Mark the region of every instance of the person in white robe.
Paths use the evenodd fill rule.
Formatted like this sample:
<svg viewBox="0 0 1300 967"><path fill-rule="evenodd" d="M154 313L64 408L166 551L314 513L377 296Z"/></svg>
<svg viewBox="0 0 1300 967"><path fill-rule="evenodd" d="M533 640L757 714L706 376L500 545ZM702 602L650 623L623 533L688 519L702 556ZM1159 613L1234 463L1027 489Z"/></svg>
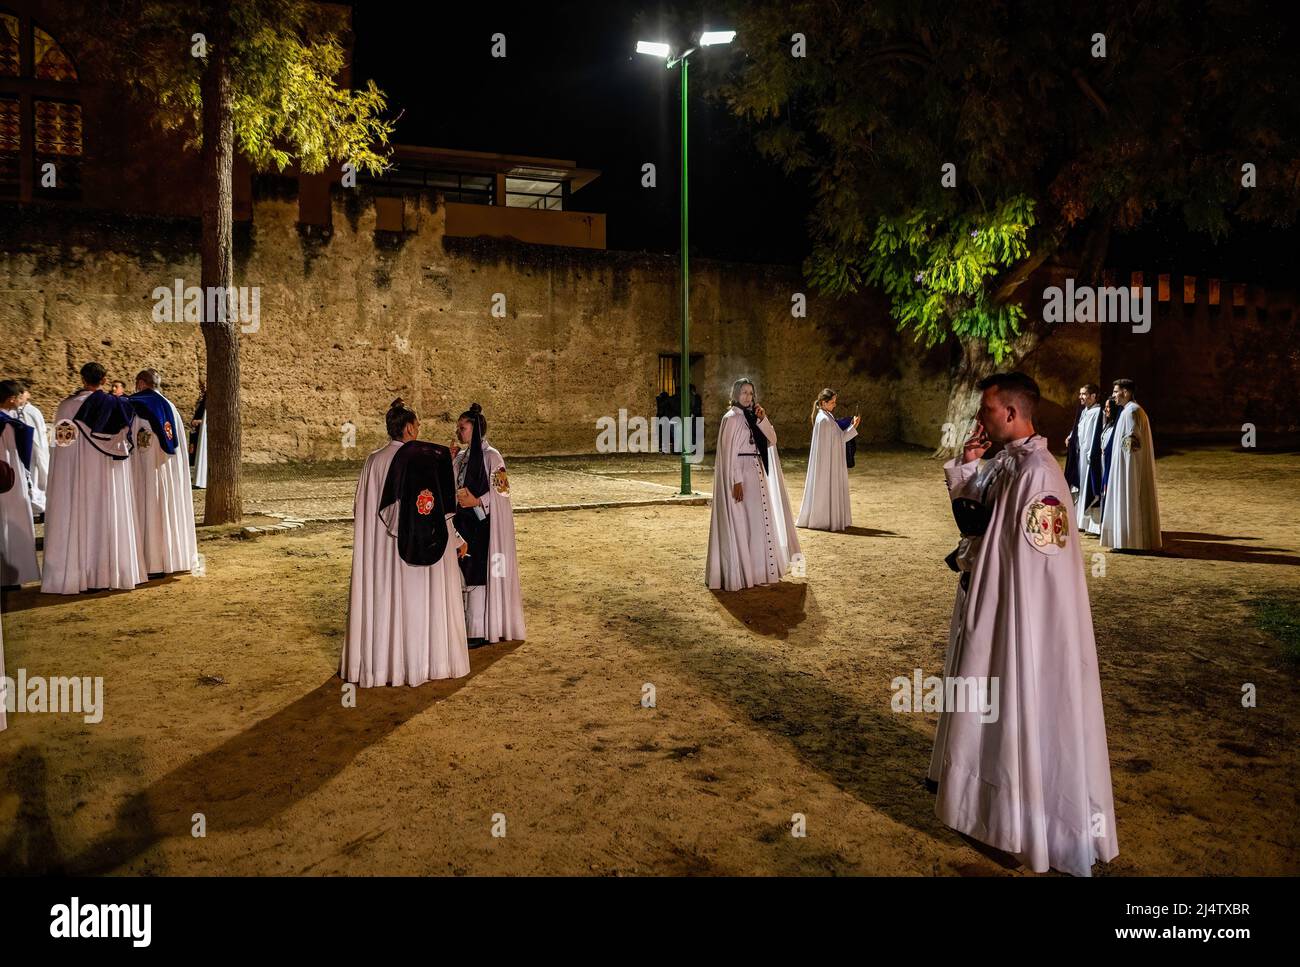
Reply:
<svg viewBox="0 0 1300 967"><path fill-rule="evenodd" d="M133 475L133 488L147 573L151 576L191 571L197 559L197 543L188 459L181 435L184 424L176 406L158 390L159 378L155 369L145 369L136 376L136 391L130 398L137 411L132 431L135 448L129 461Z"/></svg>
<svg viewBox="0 0 1300 967"><path fill-rule="evenodd" d="M1080 411L1075 425L1067 439L1068 451L1066 473L1076 508L1076 524L1081 533L1099 534L1100 530L1101 495L1100 490L1102 470L1100 444L1101 417L1100 390L1095 384L1086 384L1079 389Z"/></svg>
<svg viewBox="0 0 1300 967"><path fill-rule="evenodd" d="M146 579L147 573L139 535L129 458L132 446L131 431L134 413L129 400L103 392L104 367L92 361L81 368L83 389L62 401L55 412L44 542L42 593L73 594L94 589L131 589Z"/></svg>
<svg viewBox="0 0 1300 967"><path fill-rule="evenodd" d="M796 525L805 528L843 532L852 524L849 489L846 444L857 436L860 417L854 416L850 426L843 429L833 415L837 404L837 395L833 389L827 388L822 390L813 405L812 418L813 427L806 481Z"/></svg>
<svg viewBox="0 0 1300 967"><path fill-rule="evenodd" d="M457 446L454 461L459 509L456 518L457 530L470 546L467 554L459 560L465 586L465 612L470 648L501 641L522 641L526 637L512 502L503 456L487 442L488 424L479 404L474 402L457 420Z"/></svg>
<svg viewBox="0 0 1300 967"><path fill-rule="evenodd" d="M944 671L945 695L928 777L937 784L936 815L951 828L1011 855L1035 872L1055 870L1086 877L1097 861L1108 862L1118 855L1111 778L1093 626L1073 508L1063 470L1031 423L1040 392L1031 378L1015 373L990 376L979 384L983 394L975 433L944 469L956 517L967 520L955 558L961 577L952 616ZM993 459L981 460L995 442L1003 447ZM970 685L977 685L979 700L972 698Z"/></svg>
<svg viewBox="0 0 1300 967"><path fill-rule="evenodd" d="M30 475L30 497L34 514L44 515L46 499L45 495L48 485L50 446L49 433L45 419L40 409L31 402L29 385L19 380L22 389L18 399L16 416L34 430L34 442Z"/></svg>
<svg viewBox="0 0 1300 967"><path fill-rule="evenodd" d="M1134 382L1128 378L1114 382L1113 399L1120 408L1113 433L1111 460L1107 478L1100 534L1101 545L1116 550L1161 550L1162 542L1152 431L1146 413L1134 400Z"/></svg>
<svg viewBox="0 0 1300 967"><path fill-rule="evenodd" d="M431 493L419 513L442 513L449 536L440 560L426 566L409 565L399 553L399 515L391 504L382 518L380 504L391 465L404 444L418 438L419 420L400 398L394 402L386 417L389 442L368 456L360 476L354 506L354 537L347 630L338 672L343 680L365 687L406 685L415 686L431 680L464 677L470 670L458 558L466 546L453 527L454 506L437 507Z"/></svg>
<svg viewBox="0 0 1300 967"><path fill-rule="evenodd" d="M731 591L779 582L790 569L791 560L801 552L779 459L776 432L763 407L757 404L753 382L743 377L733 384L729 409L721 419L716 452L708 550L706 558L706 587Z"/></svg>
<svg viewBox="0 0 1300 967"><path fill-rule="evenodd" d="M193 475L193 487L200 489L206 489L207 459L207 428L206 385L205 381L199 380L200 396L196 406L195 414L190 424L191 430L191 460Z"/></svg>
<svg viewBox="0 0 1300 967"><path fill-rule="evenodd" d="M34 430L12 415L18 393L17 383L7 380L0 383L0 459L8 468L6 479L12 476L12 483L0 496L0 587L16 587L41 578L37 559L33 515L29 494L30 467L34 456Z"/></svg>

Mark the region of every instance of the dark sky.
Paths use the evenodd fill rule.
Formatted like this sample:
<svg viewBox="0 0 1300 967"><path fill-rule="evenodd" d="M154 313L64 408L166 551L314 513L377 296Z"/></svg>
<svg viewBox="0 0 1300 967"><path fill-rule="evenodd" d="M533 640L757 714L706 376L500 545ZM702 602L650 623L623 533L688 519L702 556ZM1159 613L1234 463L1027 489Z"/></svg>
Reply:
<svg viewBox="0 0 1300 967"><path fill-rule="evenodd" d="M675 252L679 243L679 72L666 70L662 60L634 53L637 39L655 40L664 31L655 15L644 15L642 31L635 26L645 3L589 2L528 5L501 11L492 4L403 6L397 18L388 4L360 3L354 9L354 83L371 78L390 95L390 107L405 109L395 139L405 143L571 159L603 174L572 197L572 208L606 213L609 248ZM692 250L702 255L750 261L800 261L807 248L803 214L807 207L806 192L757 155L748 131L719 104L704 97L700 72L693 72L690 102L691 220ZM648 161L657 165L658 188L641 188L641 166ZM492 59L490 37L498 31L506 35L507 57ZM717 46L693 57L736 57L734 50Z"/></svg>
<svg viewBox="0 0 1300 967"><path fill-rule="evenodd" d="M520 5L401 5L365 1L354 6L354 82L373 78L388 95L391 109L403 111L395 139L401 143L572 159L603 174L573 197L571 208L606 213L609 248L671 252L678 250L678 72L666 70L661 60L634 53L636 39L680 40L654 3L607 1ZM691 94L691 236L694 255L753 262L799 263L808 250L805 217L810 202L806 181L788 178L756 153L750 132L719 103L707 97L702 72L693 70ZM1295 231L1246 226L1218 246L1183 229L1178 214L1153 217L1139 232L1112 236L1109 264L1119 269L1210 275L1252 282L1294 285ZM641 165L648 161L658 165L658 188L641 188ZM489 55L494 32L506 34L507 56L497 60ZM718 46L693 57L741 58L743 50Z"/></svg>

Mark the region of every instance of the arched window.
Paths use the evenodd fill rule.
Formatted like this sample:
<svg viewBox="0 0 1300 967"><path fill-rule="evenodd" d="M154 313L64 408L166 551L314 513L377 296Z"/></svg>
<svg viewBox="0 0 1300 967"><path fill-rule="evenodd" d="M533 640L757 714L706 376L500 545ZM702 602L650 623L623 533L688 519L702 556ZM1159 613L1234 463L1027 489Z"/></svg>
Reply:
<svg viewBox="0 0 1300 967"><path fill-rule="evenodd" d="M82 160L84 152L82 114L76 65L56 39L29 17L0 9L0 197L22 201L80 197Z"/></svg>

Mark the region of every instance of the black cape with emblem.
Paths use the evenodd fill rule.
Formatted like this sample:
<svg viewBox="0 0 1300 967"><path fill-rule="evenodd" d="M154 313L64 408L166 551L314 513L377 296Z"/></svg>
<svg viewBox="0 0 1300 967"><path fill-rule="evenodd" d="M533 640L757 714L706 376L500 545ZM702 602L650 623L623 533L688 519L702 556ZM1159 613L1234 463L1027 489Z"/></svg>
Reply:
<svg viewBox="0 0 1300 967"><path fill-rule="evenodd" d="M397 536L399 557L411 566L429 566L441 560L449 538L445 515L455 507L454 477L450 451L446 446L413 440L402 445L389 466L379 504L379 515L386 528ZM392 523L396 512L396 528Z"/></svg>

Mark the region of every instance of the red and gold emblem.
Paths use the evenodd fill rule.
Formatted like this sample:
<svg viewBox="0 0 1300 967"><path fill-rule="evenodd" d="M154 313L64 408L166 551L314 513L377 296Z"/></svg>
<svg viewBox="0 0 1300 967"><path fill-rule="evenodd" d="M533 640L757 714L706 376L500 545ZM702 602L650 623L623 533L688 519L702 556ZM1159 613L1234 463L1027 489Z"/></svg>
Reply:
<svg viewBox="0 0 1300 967"><path fill-rule="evenodd" d="M175 438L172 424L168 421L164 421L163 429L166 436L169 441L173 441Z"/></svg>
<svg viewBox="0 0 1300 967"><path fill-rule="evenodd" d="M501 494L509 495L509 481L505 470L502 468L494 472L492 476L492 480L495 490Z"/></svg>
<svg viewBox="0 0 1300 967"><path fill-rule="evenodd" d="M1029 503L1025 511L1023 528L1027 538L1033 547L1043 553L1054 554L1067 546L1069 534L1068 510L1058 497L1047 491L1034 497Z"/></svg>
<svg viewBox="0 0 1300 967"><path fill-rule="evenodd" d="M419 493L416 499L416 508L418 513L422 515L429 515L433 511L435 504L434 496L430 490L426 489Z"/></svg>
<svg viewBox="0 0 1300 967"><path fill-rule="evenodd" d="M54 433L54 439L57 447L62 447L70 446L76 441L77 431L73 422L69 420L62 420L55 424Z"/></svg>

